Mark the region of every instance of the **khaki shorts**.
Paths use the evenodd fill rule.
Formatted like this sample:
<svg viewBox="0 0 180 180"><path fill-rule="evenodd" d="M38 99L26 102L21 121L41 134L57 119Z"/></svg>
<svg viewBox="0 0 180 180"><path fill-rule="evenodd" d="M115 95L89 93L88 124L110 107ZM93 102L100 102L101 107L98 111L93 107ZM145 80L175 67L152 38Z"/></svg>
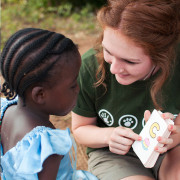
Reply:
<svg viewBox="0 0 180 180"><path fill-rule="evenodd" d="M145 168L139 159L135 154L132 149L125 155L118 155L110 152L109 149L106 148L102 149L96 150L90 153L89 154L88 166L88 170L95 175L101 180L119 180L123 178L131 176L140 175L146 176L157 179L158 173L158 171L165 154L159 156L158 160L153 168Z"/></svg>

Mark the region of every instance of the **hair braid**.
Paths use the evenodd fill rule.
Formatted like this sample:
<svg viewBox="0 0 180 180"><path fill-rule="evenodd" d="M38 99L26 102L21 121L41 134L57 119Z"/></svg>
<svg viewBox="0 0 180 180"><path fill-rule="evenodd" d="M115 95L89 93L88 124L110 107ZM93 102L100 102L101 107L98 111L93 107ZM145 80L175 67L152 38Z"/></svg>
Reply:
<svg viewBox="0 0 180 180"><path fill-rule="evenodd" d="M10 84L6 82L4 83L3 83L1 92L5 94L3 95L5 95L7 99L9 99L13 97L15 93L10 89L9 85Z"/></svg>
<svg viewBox="0 0 180 180"><path fill-rule="evenodd" d="M24 70L19 73L16 79L16 83L14 89L17 89L17 87L19 83L25 74L28 74L30 70L35 68L36 67L41 63L43 62L45 57L46 57L48 53L51 49L52 48L53 48L55 44L63 38L65 37L63 36L64 35L60 36L58 34L54 34L54 35L50 41L47 45L47 46L42 49L38 55L33 59L32 60L29 64L29 66L27 66ZM30 43L30 47L32 45L34 49L32 50L34 50L37 48L31 44ZM38 45L37 43L36 45ZM28 48L27 49L28 51Z"/></svg>
<svg viewBox="0 0 180 180"><path fill-rule="evenodd" d="M50 70L51 70L54 65L58 60L58 58L56 58L56 60L52 63L46 67L42 69L37 73L35 75L33 74L24 79L22 88L21 86L18 87L19 82L20 82L18 78L15 89L17 88L17 92L23 97L24 97L24 92L31 84L42 81L47 75L49 71ZM70 47L71 47L73 42L68 38L64 38L57 49L58 50L52 50L52 52L49 48L49 51L45 50L41 53L43 54L43 52L46 53L44 56L37 56L37 59L39 59L39 61L45 60L45 56L48 55L58 55L62 53L64 51ZM27 73L29 72L31 68L33 69L38 66L37 62L36 64L32 64L30 68L30 66L24 71ZM59 41L64 36L60 37L61 36L57 37L57 33L56 35L52 40L50 43L52 45L53 41L55 45L55 41L53 40ZM23 78L23 73L22 73L18 76Z"/></svg>
<svg viewBox="0 0 180 180"><path fill-rule="evenodd" d="M43 82L49 83L51 81L47 81L53 76L53 69L56 62L62 59L60 55L66 51L70 50L74 53L78 52L76 45L69 39L64 36L64 35L46 30L39 29L33 28L26 28L28 29L23 29L19 31L10 37L5 46L3 50L3 55L1 59L1 68L5 82L2 87L2 91L7 98L7 99L11 99L15 98L17 94L23 98L25 104L25 92L28 87L35 84L40 82L45 83Z"/></svg>
<svg viewBox="0 0 180 180"><path fill-rule="evenodd" d="M49 54L61 54L66 48L67 50L67 47L71 45L73 43L71 39L67 38L63 39L60 45L57 50L50 51Z"/></svg>
<svg viewBox="0 0 180 180"><path fill-rule="evenodd" d="M23 31L20 31L16 32L13 36L12 35L6 43L4 48L2 52L1 59L1 67L2 67L6 56L7 56L7 52L8 54L10 47L11 49L11 44L17 40L15 39L17 39L23 35L27 34L32 28L28 28ZM4 78L4 73L3 68L1 68L2 70L2 74Z"/></svg>
<svg viewBox="0 0 180 180"><path fill-rule="evenodd" d="M43 34L49 31L43 31L45 32L40 31L36 31L39 29L35 29L29 28L27 29L24 30L26 31L20 31L20 33L18 33L18 36L15 34L16 37L12 36L8 42L7 43L5 47L5 49L9 48L9 54L5 51L3 55L1 60L2 64L1 68L5 79L5 84L2 89L2 91L8 99L13 99L16 97L16 93L13 89L13 85L12 80L13 82L12 78L14 77L14 73L15 73L12 68L12 75L9 73L10 69L10 65L14 56L18 50L19 48L20 50L21 45L25 43L35 37ZM22 59L19 58L15 58L19 60L14 62L18 62ZM31 33L27 35L26 35L29 31ZM14 40L16 42L14 42L10 40ZM10 44L10 43L12 43L11 47ZM4 57L8 56L7 57L7 58ZM22 37L23 35L23 39ZM18 38L19 36L19 40ZM3 64L4 62L4 66Z"/></svg>
<svg viewBox="0 0 180 180"><path fill-rule="evenodd" d="M10 84L13 84L13 77L15 77L15 75L17 68L20 64L21 63L23 58L26 59L23 57L30 55L28 54L32 52L32 51L37 49L39 45L40 47L40 45L45 43L43 42L52 35L51 31L50 33L49 31L47 34L40 38L36 40L31 43L30 43L24 48L23 49L18 55L16 59L17 59L13 65L13 68L11 74ZM18 82L20 81L16 80L16 84L20 83ZM24 71L24 70L20 71L23 72L23 76L25 72ZM14 88L13 86L12 88Z"/></svg>
<svg viewBox="0 0 180 180"><path fill-rule="evenodd" d="M7 59L5 65L5 71L4 69L5 76L4 76L7 81L9 79L8 74L11 61L12 58L13 60L13 57L17 51L22 45L23 44L27 42L29 40L30 40L38 35L40 35L43 33L41 32L35 32L31 34L29 34L23 38L17 39L17 43L13 43L13 44L12 47L13 45L12 50L10 46L10 48L8 56L7 54Z"/></svg>
<svg viewBox="0 0 180 180"><path fill-rule="evenodd" d="M48 66L47 65L44 69L40 70L40 72L36 75L33 74L29 76L24 80L23 85L22 87L18 87L17 91L20 96L21 94L21 96L24 100L24 93L27 88L32 84L36 83L37 82L43 81L44 77L48 76L47 75L47 72L53 67L56 62L55 60L53 63ZM24 102L25 104L25 101Z"/></svg>

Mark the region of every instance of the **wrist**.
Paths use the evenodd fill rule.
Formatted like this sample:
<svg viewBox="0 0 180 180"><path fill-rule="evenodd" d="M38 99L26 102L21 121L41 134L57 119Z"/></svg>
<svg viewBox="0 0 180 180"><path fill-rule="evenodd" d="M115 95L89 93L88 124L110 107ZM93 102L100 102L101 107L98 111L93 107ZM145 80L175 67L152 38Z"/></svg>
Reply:
<svg viewBox="0 0 180 180"><path fill-rule="evenodd" d="M104 138L104 145L105 143L108 147L109 145L109 144L111 136L112 133L115 128L113 127L108 127L110 128L106 128L106 130Z"/></svg>

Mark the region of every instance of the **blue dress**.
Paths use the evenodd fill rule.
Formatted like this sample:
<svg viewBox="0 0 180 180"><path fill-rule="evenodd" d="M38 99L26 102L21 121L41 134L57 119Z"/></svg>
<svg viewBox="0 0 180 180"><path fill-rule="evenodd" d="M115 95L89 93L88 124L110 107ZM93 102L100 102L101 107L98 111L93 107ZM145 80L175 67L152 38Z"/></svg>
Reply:
<svg viewBox="0 0 180 180"><path fill-rule="evenodd" d="M2 180L38 180L38 174L42 169L43 162L47 159L46 158L53 154L63 155L64 156L61 161L56 180L98 180L95 176L88 172L83 170L76 170L76 156L74 160L72 153L72 144L75 150L76 155L76 148L74 140L70 135L70 131L68 127L66 130L53 129L43 126L38 126L24 136L22 140L17 143L16 146L7 151L4 155L3 153L3 149L1 144L1 165L2 171L1 176ZM5 111L9 106L13 104L17 104L17 99L10 101L8 101L2 98L1 101L1 119L2 119Z"/></svg>

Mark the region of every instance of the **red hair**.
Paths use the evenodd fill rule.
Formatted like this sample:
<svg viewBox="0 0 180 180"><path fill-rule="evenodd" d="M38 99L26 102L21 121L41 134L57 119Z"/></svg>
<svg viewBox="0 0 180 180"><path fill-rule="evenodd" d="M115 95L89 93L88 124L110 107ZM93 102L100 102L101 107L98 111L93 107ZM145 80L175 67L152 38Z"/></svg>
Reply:
<svg viewBox="0 0 180 180"><path fill-rule="evenodd" d="M103 30L107 27L117 30L119 29L126 36L131 39L135 42L137 46L143 48L144 52L150 57L154 64L160 68L158 74L152 83L151 90L150 90L152 99L154 106L158 109L162 109L161 104L162 103L161 90L164 84L169 77L171 73L174 68L175 62L175 52L177 44L179 39L180 31L180 2L177 0L109 0L107 6L101 8L98 13L97 18ZM105 86L104 82L106 73L105 66L102 49L101 45L103 37L103 31L100 38L98 41L97 56L99 63L99 68L97 72L97 81L94 85L98 86L102 84Z"/></svg>

